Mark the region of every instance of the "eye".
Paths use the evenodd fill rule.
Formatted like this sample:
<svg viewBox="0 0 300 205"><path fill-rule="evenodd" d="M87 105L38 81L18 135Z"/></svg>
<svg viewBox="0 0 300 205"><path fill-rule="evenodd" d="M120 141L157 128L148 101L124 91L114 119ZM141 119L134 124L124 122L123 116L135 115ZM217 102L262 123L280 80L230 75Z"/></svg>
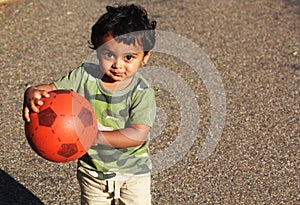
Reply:
<svg viewBox="0 0 300 205"><path fill-rule="evenodd" d="M104 55L104 57L108 58L112 58L113 56L114 55L110 52L105 52Z"/></svg>
<svg viewBox="0 0 300 205"><path fill-rule="evenodd" d="M125 60L129 61L133 59L133 56L131 55L127 55L126 57L125 55Z"/></svg>

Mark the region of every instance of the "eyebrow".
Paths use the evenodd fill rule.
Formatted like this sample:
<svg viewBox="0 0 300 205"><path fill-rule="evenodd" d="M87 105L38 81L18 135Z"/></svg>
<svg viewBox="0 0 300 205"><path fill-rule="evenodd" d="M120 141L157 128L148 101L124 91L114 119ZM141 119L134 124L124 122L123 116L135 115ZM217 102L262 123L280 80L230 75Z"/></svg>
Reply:
<svg viewBox="0 0 300 205"><path fill-rule="evenodd" d="M138 53L134 52L127 52L129 53L124 53L124 55L138 55Z"/></svg>
<svg viewBox="0 0 300 205"><path fill-rule="evenodd" d="M126 55L131 55L135 56L138 55L138 52L134 51L129 51L122 54L123 55L128 56ZM115 52L112 50L106 47L101 48L103 49L99 49L103 52L110 52L115 55ZM141 52L143 52L142 50Z"/></svg>
<svg viewBox="0 0 300 205"><path fill-rule="evenodd" d="M104 44L97 49L100 49L102 51L108 51L114 54L116 53L115 49L114 51L115 47L111 48L110 47L108 44ZM127 52L127 50L121 55L138 55L139 52L144 52L144 50L143 49L139 50L140 49L136 50L138 49L132 50L131 49L129 50Z"/></svg>

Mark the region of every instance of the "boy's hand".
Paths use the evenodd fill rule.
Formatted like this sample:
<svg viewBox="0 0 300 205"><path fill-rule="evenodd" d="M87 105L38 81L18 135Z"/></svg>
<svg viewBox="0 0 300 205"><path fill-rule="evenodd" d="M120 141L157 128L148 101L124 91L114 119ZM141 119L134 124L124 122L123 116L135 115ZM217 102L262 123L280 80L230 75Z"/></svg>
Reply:
<svg viewBox="0 0 300 205"><path fill-rule="evenodd" d="M36 106L40 106L43 105L44 102L40 99L43 97L47 97L51 96L47 93L58 88L52 83L49 84L44 84L34 87L30 87L26 90L24 94L23 113L23 119L28 122L30 121L29 112L31 111L39 113L39 108Z"/></svg>
<svg viewBox="0 0 300 205"><path fill-rule="evenodd" d="M30 121L29 112L31 111L39 113L39 108L36 106L40 106L43 105L44 102L40 99L43 97L48 97L50 96L46 90L41 90L37 87L31 87L27 89L24 94L23 113L23 119L28 122Z"/></svg>

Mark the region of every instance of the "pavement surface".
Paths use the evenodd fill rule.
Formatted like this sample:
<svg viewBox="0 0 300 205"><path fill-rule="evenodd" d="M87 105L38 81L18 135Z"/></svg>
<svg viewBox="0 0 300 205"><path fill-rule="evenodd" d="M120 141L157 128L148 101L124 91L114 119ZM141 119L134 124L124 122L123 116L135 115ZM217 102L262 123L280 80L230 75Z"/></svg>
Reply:
<svg viewBox="0 0 300 205"><path fill-rule="evenodd" d="M168 72L180 77L193 93L192 97L197 103L188 105L199 110L199 119L185 117L186 113L182 111L180 100L185 98L180 95L181 87L177 86L178 94L172 95L164 86L169 82L170 87L179 82L165 76L165 84L156 85L157 103L162 114L157 121L156 137L151 142L151 150L156 161L155 172L152 177L153 204L196 204L242 204L291 205L300 204L299 193L299 149L300 27L300 2L296 0L185 0L173 1L149 0L136 1L146 8L150 16L157 21L159 30L173 33L195 43L207 56L216 68L216 76L220 78L218 91L208 86L216 80L197 74L194 69L181 59L163 52L154 54L149 65L167 68ZM46 161L33 152L27 142L24 133L24 124L21 117L23 94L27 86L51 82L85 61L91 52L88 46L91 26L105 10L106 5L125 3L125 1L89 0L54 0L48 1L24 0L0 6L0 90L1 96L0 105L0 204L79 204L80 193L76 178L76 162L64 163L54 163ZM222 104L220 108L227 108L219 112L220 120L215 127L213 117L215 102ZM179 127L195 128L192 135L181 138ZM167 148L172 146L178 141L175 154ZM223 131L220 136L211 135L216 129ZM197 57L200 52L191 52L191 58ZM189 100L190 94L185 93L188 104L194 102ZM203 151L204 147L208 147L208 152ZM215 139L209 142L210 136ZM171 161L173 155L177 157Z"/></svg>

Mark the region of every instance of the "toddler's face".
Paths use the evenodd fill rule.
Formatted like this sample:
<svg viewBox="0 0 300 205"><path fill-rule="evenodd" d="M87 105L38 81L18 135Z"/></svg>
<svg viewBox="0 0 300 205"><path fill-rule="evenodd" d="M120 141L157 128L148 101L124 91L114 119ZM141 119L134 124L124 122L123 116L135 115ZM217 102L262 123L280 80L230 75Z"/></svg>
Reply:
<svg viewBox="0 0 300 205"><path fill-rule="evenodd" d="M138 70L142 64L146 64L151 54L151 52L144 56L144 51L142 45L137 44L135 45L128 45L122 42L118 42L110 35L104 38L104 42L97 50L97 54L99 59L100 67L103 71L106 77L110 78L111 82L117 82L131 80L134 75Z"/></svg>

